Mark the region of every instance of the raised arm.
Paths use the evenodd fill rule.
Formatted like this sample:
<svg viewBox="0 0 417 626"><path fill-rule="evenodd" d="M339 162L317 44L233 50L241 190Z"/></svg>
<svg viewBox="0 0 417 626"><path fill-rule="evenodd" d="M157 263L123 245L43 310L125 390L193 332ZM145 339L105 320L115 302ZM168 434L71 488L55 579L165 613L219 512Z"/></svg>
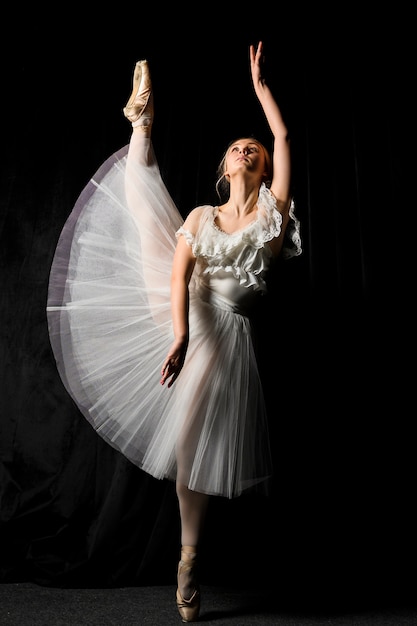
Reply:
<svg viewBox="0 0 417 626"><path fill-rule="evenodd" d="M274 138L272 155L273 175L270 189L278 201L278 208L284 216L288 211L290 202L290 182L291 172L290 149L288 135L288 131L283 119L280 109L262 74L263 45L260 41L256 49L252 44L250 47L250 62L253 85L256 95L260 103Z"/></svg>

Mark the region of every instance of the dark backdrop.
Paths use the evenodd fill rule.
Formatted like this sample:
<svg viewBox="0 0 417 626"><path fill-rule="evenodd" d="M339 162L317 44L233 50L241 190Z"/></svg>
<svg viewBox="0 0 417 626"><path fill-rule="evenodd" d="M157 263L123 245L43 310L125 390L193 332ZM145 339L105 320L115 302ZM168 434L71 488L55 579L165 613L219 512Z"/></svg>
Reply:
<svg viewBox="0 0 417 626"><path fill-rule="evenodd" d="M414 497L414 435L410 369L402 364L412 355L410 314L412 237L405 194L412 124L409 17L400 10L364 16L352 3L333 12L278 6L271 13L254 6L247 15L238 7L191 10L123 7L88 19L81 10L42 15L38 8L3 23L11 38L2 54L1 297L0 582L29 581L52 586L112 586L174 583L179 531L174 485L150 478L101 441L77 410L59 379L49 343L45 311L49 272L58 236L80 192L104 160L129 141L130 128L121 112L129 95L134 62L146 56L153 74L156 113L153 140L163 177L183 216L197 204L214 202L215 169L228 140L251 132L270 145L270 137L250 83L248 45L264 39L268 79L283 108L292 136L293 184L304 244L303 256L278 266L271 279L270 291L255 321L260 366L269 410L275 473L271 497L212 501L202 550L203 582L271 585L282 594L385 598L394 593L406 597L413 594L415 575L408 567L416 559Z"/></svg>

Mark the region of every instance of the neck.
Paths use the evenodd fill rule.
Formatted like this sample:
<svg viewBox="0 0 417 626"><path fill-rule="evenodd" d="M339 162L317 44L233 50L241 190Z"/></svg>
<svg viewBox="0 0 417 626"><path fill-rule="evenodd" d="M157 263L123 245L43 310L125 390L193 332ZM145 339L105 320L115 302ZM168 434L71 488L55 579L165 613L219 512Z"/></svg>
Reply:
<svg viewBox="0 0 417 626"><path fill-rule="evenodd" d="M259 186L256 186L244 184L240 184L231 186L229 199L225 204L231 211L238 215L242 215L251 213L256 209L259 193Z"/></svg>

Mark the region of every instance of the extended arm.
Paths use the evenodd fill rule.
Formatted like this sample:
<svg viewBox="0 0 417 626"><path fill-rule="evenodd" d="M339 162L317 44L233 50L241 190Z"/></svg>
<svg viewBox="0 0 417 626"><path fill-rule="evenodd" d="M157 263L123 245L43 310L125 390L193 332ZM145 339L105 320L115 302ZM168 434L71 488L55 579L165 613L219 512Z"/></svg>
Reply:
<svg viewBox="0 0 417 626"><path fill-rule="evenodd" d="M250 58L251 72L254 90L261 105L274 138L273 152L272 156L273 172L272 182L270 188L278 202L278 208L285 218L288 211L290 202L290 181L291 173L290 150L288 135L288 131L283 119L280 109L265 80L262 75L262 65L263 47L262 42L259 42L257 49L252 45L250 47Z"/></svg>

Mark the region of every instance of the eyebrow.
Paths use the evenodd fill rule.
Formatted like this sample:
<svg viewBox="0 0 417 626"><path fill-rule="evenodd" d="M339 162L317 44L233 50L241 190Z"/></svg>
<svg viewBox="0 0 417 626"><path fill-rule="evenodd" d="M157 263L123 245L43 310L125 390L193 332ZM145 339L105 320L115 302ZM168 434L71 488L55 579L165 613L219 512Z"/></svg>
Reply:
<svg viewBox="0 0 417 626"><path fill-rule="evenodd" d="M251 146L255 146L260 148L261 146L261 144L255 141L251 141L246 145ZM241 144L243 142L241 141L236 141L229 146L229 150L230 149Z"/></svg>

